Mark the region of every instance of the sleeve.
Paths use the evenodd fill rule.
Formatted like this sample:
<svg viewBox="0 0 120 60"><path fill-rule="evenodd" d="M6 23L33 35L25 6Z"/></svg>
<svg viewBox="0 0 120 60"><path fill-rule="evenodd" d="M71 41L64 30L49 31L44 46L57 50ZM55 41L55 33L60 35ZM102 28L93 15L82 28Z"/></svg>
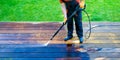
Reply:
<svg viewBox="0 0 120 60"><path fill-rule="evenodd" d="M78 4L79 3L80 5L80 0L76 0Z"/></svg>
<svg viewBox="0 0 120 60"><path fill-rule="evenodd" d="M80 4L81 2L85 2L85 0L75 0Z"/></svg>
<svg viewBox="0 0 120 60"><path fill-rule="evenodd" d="M58 0L61 2L59 3L63 3L63 1L62 0Z"/></svg>

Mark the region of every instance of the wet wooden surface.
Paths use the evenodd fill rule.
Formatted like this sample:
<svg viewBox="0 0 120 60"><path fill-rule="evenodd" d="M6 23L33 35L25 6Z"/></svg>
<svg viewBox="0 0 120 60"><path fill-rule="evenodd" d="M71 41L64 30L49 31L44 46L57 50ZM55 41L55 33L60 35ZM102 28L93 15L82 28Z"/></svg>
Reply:
<svg viewBox="0 0 120 60"><path fill-rule="evenodd" d="M74 44L72 47L68 48L63 40L66 35L66 28L63 28L52 41L47 45L49 46L40 46L46 43L57 29L60 27L61 23L41 23L7 23L1 22L0 25L0 60L120 60L120 27L120 23L116 22L112 23L106 22L99 23L95 22L92 23L92 26L99 25L106 25L104 26L97 27L93 29L92 28L92 33L90 38L89 39L84 41L84 44L83 44L79 47L83 48L83 51L76 51ZM85 36L85 32L88 30L88 26L87 23L85 23L83 24L84 28L84 34ZM77 36L74 30L74 36L72 40L78 40Z"/></svg>

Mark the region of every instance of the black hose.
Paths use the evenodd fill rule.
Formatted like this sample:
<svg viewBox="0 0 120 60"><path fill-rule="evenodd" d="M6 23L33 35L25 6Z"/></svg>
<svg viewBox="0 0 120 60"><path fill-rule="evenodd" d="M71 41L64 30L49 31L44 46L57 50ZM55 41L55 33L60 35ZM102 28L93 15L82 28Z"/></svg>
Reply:
<svg viewBox="0 0 120 60"><path fill-rule="evenodd" d="M86 10L85 10L86 9L86 4L84 5L84 8L82 10L87 16L88 17L88 21L89 21L89 28L88 31L85 33L85 39L84 40L86 40L89 39L91 35L91 29L92 27L91 27L91 20L90 20L90 17ZM89 34L87 38L87 34L89 32ZM90 32L89 31L90 31Z"/></svg>
<svg viewBox="0 0 120 60"><path fill-rule="evenodd" d="M89 30L85 33L85 40L89 39L91 35L91 22L90 17L85 9L83 9L84 13L87 15L89 23ZM89 31L90 31L88 37L86 35L88 32Z"/></svg>

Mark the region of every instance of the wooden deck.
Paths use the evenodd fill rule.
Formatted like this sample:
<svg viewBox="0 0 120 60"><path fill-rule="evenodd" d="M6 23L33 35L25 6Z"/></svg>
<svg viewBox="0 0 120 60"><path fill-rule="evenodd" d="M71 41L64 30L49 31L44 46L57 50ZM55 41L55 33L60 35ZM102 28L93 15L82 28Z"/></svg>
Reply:
<svg viewBox="0 0 120 60"><path fill-rule="evenodd" d="M63 40L66 35L66 31L64 27L50 43L48 46L40 46L46 43L57 29L60 27L61 23L57 23L53 22L49 23L7 23L1 22L0 25L0 60L120 60L120 24L119 22L109 23L111 22L103 22L97 23L99 22L94 22L93 21L92 26L99 25L106 25L104 26L97 27L93 29L92 28L92 33L90 38L89 39L84 41L84 45L83 43L81 46L83 49L83 51L76 51L73 45L69 50ZM83 23L84 29L84 35L88 28L87 23ZM71 40L78 40L76 33L74 31L74 38Z"/></svg>

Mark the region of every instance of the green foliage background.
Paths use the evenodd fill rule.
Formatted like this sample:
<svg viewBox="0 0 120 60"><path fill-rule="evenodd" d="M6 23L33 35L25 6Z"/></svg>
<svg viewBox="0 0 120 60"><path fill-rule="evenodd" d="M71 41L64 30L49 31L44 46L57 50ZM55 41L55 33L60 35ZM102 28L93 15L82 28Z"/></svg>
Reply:
<svg viewBox="0 0 120 60"><path fill-rule="evenodd" d="M59 1L60 0L1 0L0 3L0 21L3 22L62 22L63 18L63 13L62 15L61 7ZM120 16L119 18L120 14L120 3L119 5L120 1L118 0L86 0L87 7L86 9L90 16L92 21L101 21L116 22L120 22ZM83 21L87 21L87 18L85 14L83 12Z"/></svg>

